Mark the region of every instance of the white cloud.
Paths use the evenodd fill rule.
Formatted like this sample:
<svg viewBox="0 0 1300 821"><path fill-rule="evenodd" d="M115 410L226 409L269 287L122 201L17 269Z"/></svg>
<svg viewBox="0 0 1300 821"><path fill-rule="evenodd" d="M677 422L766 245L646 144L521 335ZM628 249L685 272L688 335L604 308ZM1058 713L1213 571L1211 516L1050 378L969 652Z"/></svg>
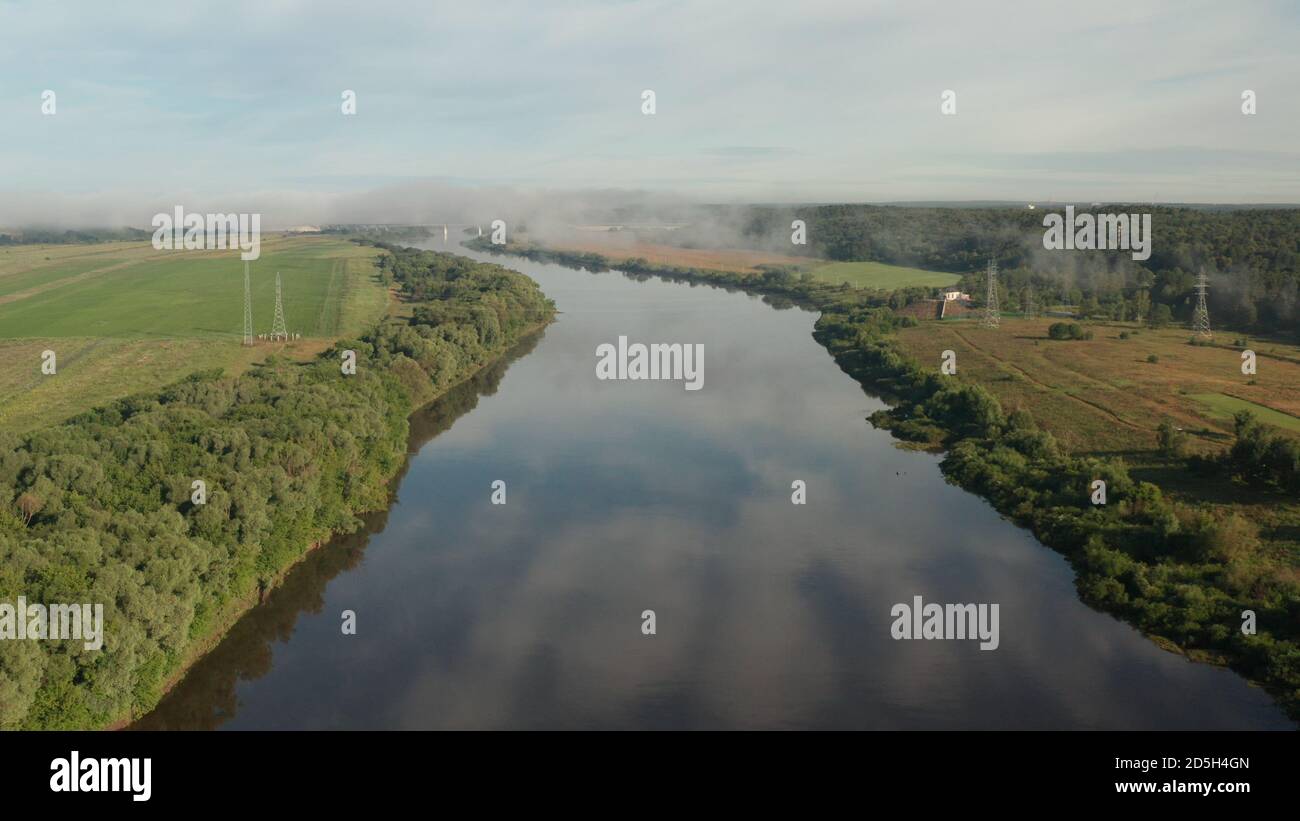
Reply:
<svg viewBox="0 0 1300 821"><path fill-rule="evenodd" d="M260 0L206 8L126 2L71 10L39 3L0 3L0 192L22 204L34 192L87 195L108 192L174 199L182 191L234 196L256 191L297 190L316 211L368 180L455 178L469 185L652 188L714 199L1151 199L1294 202L1300 159L1291 141L1300 123L1300 59L1294 48L1299 11L1284 3L1097 2L1092 4L887 2L500 2L487 9L467 3L267 3ZM1087 156L1116 157L1116 169L1088 163L1077 171L1043 159ZM41 117L38 94L46 87L60 92L58 116ZM337 108L343 87L358 91L358 116L342 117ZM939 93L948 87L958 92L958 116L939 115ZM1245 87L1259 94L1259 114L1242 116L1238 96ZM658 114L639 114L643 88L658 92ZM1224 151L1255 159L1222 167ZM330 189L330 179L359 183Z"/></svg>

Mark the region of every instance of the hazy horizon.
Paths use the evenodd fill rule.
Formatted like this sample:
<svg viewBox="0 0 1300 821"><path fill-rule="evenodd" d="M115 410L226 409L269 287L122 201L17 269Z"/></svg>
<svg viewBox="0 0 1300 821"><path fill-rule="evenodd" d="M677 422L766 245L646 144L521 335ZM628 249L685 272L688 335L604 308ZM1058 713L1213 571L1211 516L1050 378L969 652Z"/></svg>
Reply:
<svg viewBox="0 0 1300 821"><path fill-rule="evenodd" d="M1300 59L1291 40L1300 12L1294 4L1097 3L1087 13L1026 2L993 14L975 5L755 1L744 10L657 0L642 2L499 3L491 15L465 4L368 4L362 12L345 3L234 2L217 18L207 8L131 3L73 8L9 0L0 3L0 73L0 225L147 225L151 214L179 203L193 211L262 211L267 225L330 222L414 222L503 209L508 204L639 197L691 203L904 202L1125 202L1295 204L1300 197L1300 107ZM1241 113L1245 90L1256 94L1256 114ZM941 113L942 94L955 91L955 114ZM642 113L644 90L655 91L655 112ZM355 92L355 114L342 113L346 91Z"/></svg>

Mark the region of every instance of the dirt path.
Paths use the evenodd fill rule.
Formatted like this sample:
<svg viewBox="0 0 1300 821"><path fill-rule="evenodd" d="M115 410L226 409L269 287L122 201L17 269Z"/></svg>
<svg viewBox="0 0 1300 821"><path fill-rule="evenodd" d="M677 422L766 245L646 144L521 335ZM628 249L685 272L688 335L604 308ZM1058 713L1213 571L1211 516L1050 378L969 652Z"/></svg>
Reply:
<svg viewBox="0 0 1300 821"><path fill-rule="evenodd" d="M999 357L995 354L974 344L964 335L954 328L951 332L971 349L984 355L1019 374L1032 384L1046 391L1060 394L1072 400L1101 412L1121 424L1133 430L1149 434L1149 429L1127 421L1106 407L1080 397L1041 381L1025 370L1012 362ZM1081 374L1083 378L1091 380L1091 377Z"/></svg>

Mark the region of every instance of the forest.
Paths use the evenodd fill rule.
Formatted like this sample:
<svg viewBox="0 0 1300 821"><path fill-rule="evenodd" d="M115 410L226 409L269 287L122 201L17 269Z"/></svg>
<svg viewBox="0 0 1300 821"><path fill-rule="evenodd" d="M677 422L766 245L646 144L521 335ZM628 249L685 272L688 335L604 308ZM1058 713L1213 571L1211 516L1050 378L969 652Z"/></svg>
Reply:
<svg viewBox="0 0 1300 821"><path fill-rule="evenodd" d="M720 207L710 222L677 233L680 244L709 246L719 221L750 247L772 247L772 237L789 237L791 220L802 219L807 223L808 245L780 244L783 252L839 261L864 260L963 274L962 288L982 301L986 292L984 269L991 258L999 264L1000 307L1019 312L1030 299L1037 307L1067 305L1086 318L1187 320L1195 306L1195 278L1203 268L1210 280L1209 307L1215 321L1246 331L1300 334L1300 209L1184 207L1146 204L1099 204L1077 207L1078 212L1152 214L1152 256L1136 263L1127 251L1047 251L1042 245L1044 215L1063 212L1061 207L919 207L847 205Z"/></svg>
<svg viewBox="0 0 1300 821"><path fill-rule="evenodd" d="M313 362L302 364L274 358L237 377L201 371L156 393L130 397L28 434L0 433L0 601L103 603L105 612L105 647L91 652L75 641L0 641L0 729L82 729L112 726L149 711L167 687L239 614L255 603L312 547L359 526L358 514L388 507L389 481L405 462L409 414L496 359L527 333L553 319L555 308L533 281L516 272L450 255L380 244L379 271L414 309L410 318L389 318L361 338L340 340ZM344 350L357 352L357 373L344 376L338 363ZM206 483L206 500L196 505L191 491L195 479Z"/></svg>
<svg viewBox="0 0 1300 821"><path fill-rule="evenodd" d="M150 239L152 232L133 228L109 229L67 229L63 230L40 228L27 228L19 230L0 231L0 246L40 244L74 244L116 241L144 241Z"/></svg>

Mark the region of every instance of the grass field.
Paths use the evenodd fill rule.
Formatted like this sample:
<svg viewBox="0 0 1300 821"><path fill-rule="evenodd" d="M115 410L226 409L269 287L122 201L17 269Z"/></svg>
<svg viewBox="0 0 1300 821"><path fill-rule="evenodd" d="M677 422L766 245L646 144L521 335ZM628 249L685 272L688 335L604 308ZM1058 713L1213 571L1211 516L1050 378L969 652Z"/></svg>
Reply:
<svg viewBox="0 0 1300 821"><path fill-rule="evenodd" d="M876 262L837 262L824 264L811 270L815 277L834 284L846 282L855 287L890 290L911 286L942 287L956 284L960 279L959 275L885 264Z"/></svg>
<svg viewBox="0 0 1300 821"><path fill-rule="evenodd" d="M302 333L302 341L242 347L244 265L236 252L157 252L147 243L108 243L92 245L16 246L0 251L0 428L23 430L63 418L102 402L162 385L195 370L220 367L234 374L275 351L298 357L309 357L337 337L358 333L385 313L390 295L374 275L372 260L377 251L338 239L318 237L264 237L260 259L249 263L255 333L269 333L273 317L276 271L281 273L286 324L290 332ZM54 350L59 370L53 377L40 373L41 351Z"/></svg>
<svg viewBox="0 0 1300 821"><path fill-rule="evenodd" d="M1300 502L1283 494L1262 492L1212 476L1200 476L1158 452L1156 428L1166 416L1187 432L1191 450L1208 453L1225 449L1234 441L1232 413L1249 406L1262 422L1300 432L1300 348L1257 339L1251 343L1258 356L1256 376L1242 375L1237 349L1191 346L1187 329L1139 330L1132 326L1088 324L1093 340L1056 341L1046 338L1050 320L1003 319L1000 330L985 329L972 321L930 321L899 332L900 343L917 362L939 365L941 353L948 348L956 353L959 379L980 383L993 393L1008 412L1023 407L1071 453L1121 457L1135 479L1156 483L1167 495L1210 511L1235 511L1260 527L1266 553L1281 563L1283 573L1295 575L1300 549ZM1153 353L1159 361L1146 361Z"/></svg>
<svg viewBox="0 0 1300 821"><path fill-rule="evenodd" d="M1296 432L1300 432L1300 418L1283 413L1268 407L1227 395L1215 393L1216 394L1192 394L1191 398L1207 406L1211 414L1220 419L1229 420L1238 412L1244 410L1251 411L1262 422Z"/></svg>
<svg viewBox="0 0 1300 821"><path fill-rule="evenodd" d="M794 266L809 271L817 278L837 285L847 282L856 287L891 290L909 286L949 286L961 280L959 275L872 262L828 262L823 259L744 249L693 249L640 241L629 232L606 232L573 237L558 241L549 241L543 244L552 249L602 254L616 263L630 258L641 258L653 264L752 274L761 273L760 265L777 265Z"/></svg>
<svg viewBox="0 0 1300 821"><path fill-rule="evenodd" d="M1239 350L1189 345L1187 329L1139 330L1131 326L1088 325L1096 337L1086 341L1056 341L1046 338L1051 319L1004 319L1000 330L990 330L968 321L927 322L899 333L899 341L918 362L939 364L941 352L949 348L957 354L958 377L978 382L992 391L1008 410L1025 407L1071 451L1082 453L1122 453L1155 449L1155 429L1166 416L1190 433L1194 449L1215 450L1232 441L1232 426L1230 402L1249 403L1274 411L1264 422L1300 421L1300 350L1292 346L1263 341L1251 343L1259 356L1256 376L1242 375ZM1221 400L1203 401L1204 396L1223 396ZM1119 339L1120 332L1129 332L1131 338ZM1146 361L1154 354L1159 362Z"/></svg>
<svg viewBox="0 0 1300 821"><path fill-rule="evenodd" d="M822 262L805 257L744 249L692 249L635 240L631 234L620 232L608 232L570 238L560 241L548 241L544 243L550 249L601 254L616 262L639 257L653 264L753 274L762 272L756 266L766 264L800 266Z"/></svg>

